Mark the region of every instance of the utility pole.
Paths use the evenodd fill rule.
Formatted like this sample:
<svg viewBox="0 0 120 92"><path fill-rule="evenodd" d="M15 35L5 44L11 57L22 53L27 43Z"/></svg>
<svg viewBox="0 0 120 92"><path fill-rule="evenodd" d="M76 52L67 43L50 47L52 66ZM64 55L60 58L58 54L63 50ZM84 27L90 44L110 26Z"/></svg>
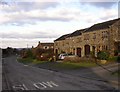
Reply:
<svg viewBox="0 0 120 92"><path fill-rule="evenodd" d="M27 50L28 48L28 43L27 45Z"/></svg>

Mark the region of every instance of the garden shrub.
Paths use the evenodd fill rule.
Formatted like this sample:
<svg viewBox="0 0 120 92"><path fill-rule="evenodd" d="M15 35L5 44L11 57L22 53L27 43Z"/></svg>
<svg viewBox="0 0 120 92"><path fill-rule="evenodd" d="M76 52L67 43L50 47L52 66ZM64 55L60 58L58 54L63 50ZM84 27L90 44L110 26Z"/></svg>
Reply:
<svg viewBox="0 0 120 92"><path fill-rule="evenodd" d="M90 62L95 61L91 58L87 58L83 57L85 58L79 57L64 57L66 58L62 61L68 62L72 62L76 63L83 62Z"/></svg>
<svg viewBox="0 0 120 92"><path fill-rule="evenodd" d="M109 54L107 52L101 51L97 53L97 58L101 60L107 60L109 58Z"/></svg>
<svg viewBox="0 0 120 92"><path fill-rule="evenodd" d="M120 54L117 58L117 62L120 63Z"/></svg>

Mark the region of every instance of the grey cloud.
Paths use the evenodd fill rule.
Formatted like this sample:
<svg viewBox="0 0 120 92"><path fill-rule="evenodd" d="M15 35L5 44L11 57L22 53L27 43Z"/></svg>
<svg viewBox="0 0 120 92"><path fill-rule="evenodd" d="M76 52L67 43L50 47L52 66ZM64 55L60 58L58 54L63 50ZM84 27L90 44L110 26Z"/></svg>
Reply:
<svg viewBox="0 0 120 92"><path fill-rule="evenodd" d="M52 7L53 8L57 6L58 5L60 4L57 2L20 2L16 4L18 5L18 7L23 10L26 11L28 11L36 9L46 9Z"/></svg>
<svg viewBox="0 0 120 92"><path fill-rule="evenodd" d="M6 38L9 39L10 38L21 39L19 38L24 39L31 39L44 38L44 39L47 38L56 38L59 36L55 34L54 34L51 32L52 33L48 32L50 33L46 32L35 32L33 33L31 32L27 34L22 34L15 32L13 33L2 33L1 37L0 38Z"/></svg>
<svg viewBox="0 0 120 92"><path fill-rule="evenodd" d="M6 21L0 23L3 24L10 24L18 26L21 26L25 24L32 24L32 25L37 23L39 21L62 21L64 22L69 21L73 18L67 17L66 17L62 15L58 14L61 16L56 16L56 14L52 14L55 16L49 16L49 13L48 15L46 10L51 7L53 7L51 8L58 7L56 6L60 4L57 2L18 2L14 3L12 2L8 2L11 4L5 4L5 6L4 6L0 9L4 12L2 13L6 12L4 16L7 18L10 18ZM35 10L39 11L38 14L38 16L34 16L34 11L32 16L32 12L31 14L30 12Z"/></svg>
<svg viewBox="0 0 120 92"><path fill-rule="evenodd" d="M18 26L21 26L27 24L32 24L33 25L40 21L58 21L67 22L72 20L74 18L70 17L67 17L66 15L66 17L62 15L56 16L50 16L46 14L45 16L31 16L24 14L19 14L15 15L14 14L10 15L7 15L8 19L9 18L11 19L1 24L10 24Z"/></svg>
<svg viewBox="0 0 120 92"><path fill-rule="evenodd" d="M58 6L60 4L57 2L1 2L0 5L1 6L3 7L2 11L6 12L10 12L23 11L29 11L37 9L46 9L52 7L53 8ZM7 6L8 6L8 8L3 8Z"/></svg>
<svg viewBox="0 0 120 92"><path fill-rule="evenodd" d="M110 8L114 5L118 3L114 2L82 2L83 5L87 4L92 5L96 7L109 8Z"/></svg>
<svg viewBox="0 0 120 92"><path fill-rule="evenodd" d="M39 18L31 18L19 20L13 20L2 23L3 24L9 24L17 26L22 26L26 24L34 25L39 21L58 21L67 22L71 20L72 19L67 18L63 18L55 17L57 18L47 17L41 17Z"/></svg>

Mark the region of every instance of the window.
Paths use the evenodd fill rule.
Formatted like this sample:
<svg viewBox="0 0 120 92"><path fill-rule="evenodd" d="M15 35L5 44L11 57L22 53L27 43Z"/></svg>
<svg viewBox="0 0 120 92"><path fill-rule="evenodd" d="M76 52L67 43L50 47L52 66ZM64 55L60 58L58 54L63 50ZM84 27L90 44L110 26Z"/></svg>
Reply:
<svg viewBox="0 0 120 92"><path fill-rule="evenodd" d="M58 44L59 43L55 43L56 47Z"/></svg>
<svg viewBox="0 0 120 92"><path fill-rule="evenodd" d="M93 33L93 39L96 39L96 33Z"/></svg>
<svg viewBox="0 0 120 92"><path fill-rule="evenodd" d="M50 47L44 46L44 49L48 49Z"/></svg>
<svg viewBox="0 0 120 92"><path fill-rule="evenodd" d="M82 38L80 37L78 38L77 39L77 43L82 42Z"/></svg>
<svg viewBox="0 0 120 92"><path fill-rule="evenodd" d="M108 50L108 46L106 46L106 50Z"/></svg>
<svg viewBox="0 0 120 92"><path fill-rule="evenodd" d="M50 47L53 48L53 46Z"/></svg>
<svg viewBox="0 0 120 92"><path fill-rule="evenodd" d="M85 34L84 36L84 40L89 40L90 36L89 38L89 34Z"/></svg>
<svg viewBox="0 0 120 92"><path fill-rule="evenodd" d="M108 33L109 32L106 31L102 32L102 38L108 38Z"/></svg>
<svg viewBox="0 0 120 92"><path fill-rule="evenodd" d="M102 50L108 50L108 46L104 45L102 46Z"/></svg>
<svg viewBox="0 0 120 92"><path fill-rule="evenodd" d="M66 42L67 45L69 45L69 42Z"/></svg>

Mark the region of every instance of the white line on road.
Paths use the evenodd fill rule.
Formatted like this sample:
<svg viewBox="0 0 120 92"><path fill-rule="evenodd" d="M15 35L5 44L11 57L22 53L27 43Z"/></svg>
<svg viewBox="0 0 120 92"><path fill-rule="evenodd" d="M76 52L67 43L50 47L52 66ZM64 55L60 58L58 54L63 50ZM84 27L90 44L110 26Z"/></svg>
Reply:
<svg viewBox="0 0 120 92"><path fill-rule="evenodd" d="M25 65L23 66L27 66L29 65Z"/></svg>
<svg viewBox="0 0 120 92"><path fill-rule="evenodd" d="M21 85L17 85L13 86L13 89L16 90L30 90L23 84Z"/></svg>
<svg viewBox="0 0 120 92"><path fill-rule="evenodd" d="M49 82L42 82L40 83L41 82L37 83L32 84L36 87L34 88L41 89L46 89L48 87L53 88L54 87L58 87L60 85L55 84L55 83L51 81Z"/></svg>

